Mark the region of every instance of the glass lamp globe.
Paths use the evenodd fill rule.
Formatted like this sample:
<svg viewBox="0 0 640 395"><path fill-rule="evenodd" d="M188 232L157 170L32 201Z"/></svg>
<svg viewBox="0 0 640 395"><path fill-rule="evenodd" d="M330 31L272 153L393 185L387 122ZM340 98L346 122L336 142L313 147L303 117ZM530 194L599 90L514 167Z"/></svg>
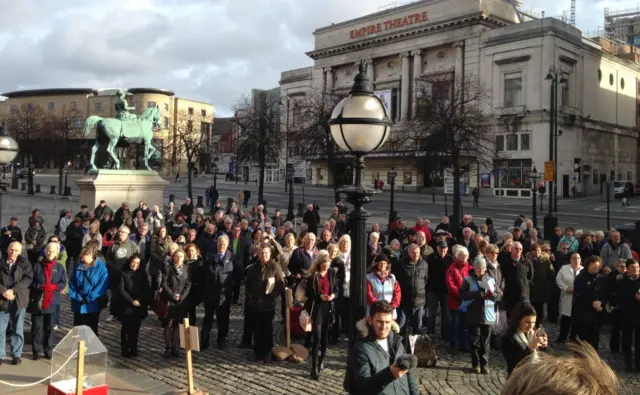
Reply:
<svg viewBox="0 0 640 395"><path fill-rule="evenodd" d="M355 81L349 96L344 99L336 106L329 121L330 128L333 139L341 149L359 155L364 155L381 147L387 139L390 133L392 123L388 110L381 100L373 94L373 88L361 64L359 74L355 77Z"/></svg>
<svg viewBox="0 0 640 395"><path fill-rule="evenodd" d="M18 145L16 141L12 138L8 136L0 136L0 164L7 164L13 161L17 155L18 151Z"/></svg>

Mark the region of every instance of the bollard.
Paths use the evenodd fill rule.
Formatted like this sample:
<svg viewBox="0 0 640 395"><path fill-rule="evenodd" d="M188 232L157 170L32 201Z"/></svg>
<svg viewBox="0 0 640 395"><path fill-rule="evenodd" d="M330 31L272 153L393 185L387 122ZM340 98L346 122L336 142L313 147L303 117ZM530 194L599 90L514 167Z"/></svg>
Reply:
<svg viewBox="0 0 640 395"><path fill-rule="evenodd" d="M204 207L203 200L203 196L197 196L197 202L196 207Z"/></svg>
<svg viewBox="0 0 640 395"><path fill-rule="evenodd" d="M41 193L41 186L40 184L36 184L35 194L36 193Z"/></svg>
<svg viewBox="0 0 640 395"><path fill-rule="evenodd" d="M169 202L174 202L175 204L175 196L174 194L170 194L169 197Z"/></svg>
<svg viewBox="0 0 640 395"><path fill-rule="evenodd" d="M298 211L296 216L301 217L304 215L304 204L302 203L298 203Z"/></svg>
<svg viewBox="0 0 640 395"><path fill-rule="evenodd" d="M71 192L71 188L72 187L69 186L65 187L64 197L65 196L69 197L72 196Z"/></svg>
<svg viewBox="0 0 640 395"><path fill-rule="evenodd" d="M56 187L54 186L50 186L50 193L51 195L55 195L56 193Z"/></svg>
<svg viewBox="0 0 640 395"><path fill-rule="evenodd" d="M26 191L26 183L24 182L22 183L21 184L21 191Z"/></svg>

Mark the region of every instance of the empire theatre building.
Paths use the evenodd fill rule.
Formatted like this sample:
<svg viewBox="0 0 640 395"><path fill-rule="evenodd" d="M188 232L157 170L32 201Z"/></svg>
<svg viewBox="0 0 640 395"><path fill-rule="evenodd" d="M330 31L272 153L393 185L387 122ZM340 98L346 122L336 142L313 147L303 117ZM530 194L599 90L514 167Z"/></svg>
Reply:
<svg viewBox="0 0 640 395"><path fill-rule="evenodd" d="M409 191L431 186L431 173L447 168L447 158L443 155L432 155L418 147L394 147L394 134L401 134L416 112L414 104L421 93L416 80L438 81L439 89L449 91L466 79L474 80L485 86L490 97L486 112L495 118L495 157L476 161L470 158L468 171L463 178L466 194L478 184L483 195L500 195L514 197L529 197L531 192L530 174L534 165L539 173L549 159L549 132L550 82L545 78L551 66L563 71L566 82L559 90L559 122L564 133L558 139L557 170L558 194L566 194L574 184L587 194L597 194L603 180L636 178L638 134L636 129L640 99L637 95L638 61L634 51L625 58L621 55L626 49L614 49L605 39L583 37L581 31L555 18L535 19L518 11L511 0L426 0L414 2L315 30L315 48L306 54L315 61L312 67L282 72L280 84L281 95L294 100L307 94L347 94L352 85L359 62L364 62L377 95L387 104L394 122L391 136L381 149L367 156L364 180L370 186L375 179L386 181L391 166L397 171L396 188ZM334 175L329 172L325 159L306 163L306 182L314 184L348 184L352 178L351 161L343 157ZM435 181L447 189L446 170L444 179Z"/></svg>

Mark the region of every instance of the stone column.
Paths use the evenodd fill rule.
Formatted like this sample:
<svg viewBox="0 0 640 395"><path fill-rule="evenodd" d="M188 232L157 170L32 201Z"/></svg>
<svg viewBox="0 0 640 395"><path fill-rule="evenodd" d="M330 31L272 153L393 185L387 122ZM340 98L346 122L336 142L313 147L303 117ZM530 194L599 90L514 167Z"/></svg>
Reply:
<svg viewBox="0 0 640 395"><path fill-rule="evenodd" d="M410 53L413 57L413 76L414 82L412 92L412 114L415 118L416 113L417 95L419 91L418 80L422 73L422 63L421 50L415 50Z"/></svg>
<svg viewBox="0 0 640 395"><path fill-rule="evenodd" d="M325 90L327 93L331 93L333 89L333 71L331 67L325 67L324 70L326 74L326 81Z"/></svg>
<svg viewBox="0 0 640 395"><path fill-rule="evenodd" d="M463 55L464 41L459 41L452 44L455 49L456 54L455 63L455 81L456 87L460 87L463 80L464 80L463 71L463 61L464 63Z"/></svg>
<svg viewBox="0 0 640 395"><path fill-rule="evenodd" d="M402 60L401 92L401 102L400 121L408 121L409 107L410 76L410 67L409 52L405 52L401 54Z"/></svg>

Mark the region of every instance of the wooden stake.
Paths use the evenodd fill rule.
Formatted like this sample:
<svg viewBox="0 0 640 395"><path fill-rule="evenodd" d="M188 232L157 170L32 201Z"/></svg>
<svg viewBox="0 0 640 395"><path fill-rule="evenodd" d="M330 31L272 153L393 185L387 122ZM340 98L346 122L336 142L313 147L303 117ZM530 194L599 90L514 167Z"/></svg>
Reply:
<svg viewBox="0 0 640 395"><path fill-rule="evenodd" d="M286 336L286 344L287 348L291 348L291 323L290 310L292 303L292 293L293 293L291 288L285 288L285 295L286 305L285 314Z"/></svg>
<svg viewBox="0 0 640 395"><path fill-rule="evenodd" d="M186 358L187 369L188 381L188 392L190 395L195 393L194 382L193 378L192 355L190 340L190 334L189 319L185 318L183 322L184 324L184 342Z"/></svg>
<svg viewBox="0 0 640 395"><path fill-rule="evenodd" d="M81 339L78 343L77 371L76 390L76 395L83 395L84 375L84 369L85 345L85 341Z"/></svg>

